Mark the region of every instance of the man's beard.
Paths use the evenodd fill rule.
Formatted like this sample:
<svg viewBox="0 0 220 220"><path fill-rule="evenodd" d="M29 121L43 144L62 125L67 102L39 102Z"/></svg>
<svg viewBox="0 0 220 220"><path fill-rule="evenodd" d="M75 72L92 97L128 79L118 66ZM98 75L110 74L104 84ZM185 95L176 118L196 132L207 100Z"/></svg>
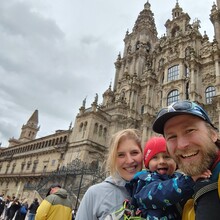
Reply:
<svg viewBox="0 0 220 220"><path fill-rule="evenodd" d="M178 168L183 172L188 175L193 176L199 175L206 171L208 168L209 170L211 166L216 158L217 154L217 146L212 142L210 143L209 143L208 147L203 147L201 150L202 155L201 158L188 163L182 163L183 159L175 156L175 160L178 165Z"/></svg>

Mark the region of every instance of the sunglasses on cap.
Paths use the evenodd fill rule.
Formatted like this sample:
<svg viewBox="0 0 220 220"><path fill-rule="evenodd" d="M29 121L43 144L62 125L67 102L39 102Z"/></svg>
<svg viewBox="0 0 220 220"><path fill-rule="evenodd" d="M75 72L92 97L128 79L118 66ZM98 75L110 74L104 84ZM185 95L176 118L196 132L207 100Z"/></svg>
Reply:
<svg viewBox="0 0 220 220"><path fill-rule="evenodd" d="M159 111L153 124L153 130L158 133L163 134L163 132L164 126L167 120L177 115L188 114L197 116L201 118L211 125L212 127L216 129L212 123L207 113L202 107L195 103L187 100L183 100L185 101L178 101L173 103L167 107L163 108Z"/></svg>

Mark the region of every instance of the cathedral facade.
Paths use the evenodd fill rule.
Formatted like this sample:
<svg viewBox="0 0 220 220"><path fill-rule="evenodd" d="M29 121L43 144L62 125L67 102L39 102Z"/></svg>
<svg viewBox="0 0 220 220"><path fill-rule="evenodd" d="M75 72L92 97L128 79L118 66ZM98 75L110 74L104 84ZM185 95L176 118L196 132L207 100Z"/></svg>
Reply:
<svg viewBox="0 0 220 220"><path fill-rule="evenodd" d="M109 86L103 94L103 99L100 105L98 101L98 96L96 96L90 108L86 108L86 103L84 99L75 120L74 126L70 125L69 130L58 130L53 134L36 139L39 128L38 121L38 110L35 111L21 129L21 133L18 139L13 138L9 139L9 146L0 150L0 193L14 195L20 197L32 198L36 196L43 197L50 182L59 181L66 188L77 206L84 192L90 185L100 181L107 175L104 168L109 141L112 135L119 130L127 128L138 128L142 133L142 139L143 143L154 134L152 130L152 124L159 109L181 99L188 99L196 102L204 107L209 114L214 125L219 129L220 105L220 0L217 0L213 5L210 12L210 23L213 27L215 33L213 40L209 40L207 34L199 32L200 24L199 19L191 22L191 18L181 7L178 2L171 11L171 18L165 22L166 32L163 37L158 37L153 13L149 1L144 5L144 9L139 13L131 33L127 32L124 39L124 51L118 55L115 65L115 75L114 84Z"/></svg>

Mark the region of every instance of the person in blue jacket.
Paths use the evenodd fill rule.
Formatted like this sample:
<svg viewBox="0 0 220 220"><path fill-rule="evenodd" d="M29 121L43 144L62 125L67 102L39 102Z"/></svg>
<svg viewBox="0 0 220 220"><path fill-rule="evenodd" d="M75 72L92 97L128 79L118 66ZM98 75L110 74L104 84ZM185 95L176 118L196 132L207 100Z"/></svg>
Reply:
<svg viewBox="0 0 220 220"><path fill-rule="evenodd" d="M170 219L181 220L181 204L191 197L193 193L193 189L196 180L200 177L206 178L210 177L210 171L208 170L201 175L191 177L179 172L176 172L177 167L175 161L171 158L167 152L165 139L162 137L153 137L148 140L145 146L144 151L144 163L147 170L139 171L134 177L126 186L132 197L131 204L132 205L137 208L138 206L138 214L145 219L151 220L158 219Z"/></svg>

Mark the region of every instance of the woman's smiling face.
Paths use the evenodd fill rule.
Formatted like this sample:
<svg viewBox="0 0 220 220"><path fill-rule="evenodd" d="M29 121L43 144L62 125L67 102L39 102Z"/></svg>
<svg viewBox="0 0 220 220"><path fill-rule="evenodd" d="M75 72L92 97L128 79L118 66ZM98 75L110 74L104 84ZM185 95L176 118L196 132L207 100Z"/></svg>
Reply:
<svg viewBox="0 0 220 220"><path fill-rule="evenodd" d="M142 169L143 159L143 155L141 150L137 143L132 139L126 138L119 143L118 148L116 162L117 166L117 170L120 176L124 179L128 181L129 181L133 178L134 174Z"/></svg>

